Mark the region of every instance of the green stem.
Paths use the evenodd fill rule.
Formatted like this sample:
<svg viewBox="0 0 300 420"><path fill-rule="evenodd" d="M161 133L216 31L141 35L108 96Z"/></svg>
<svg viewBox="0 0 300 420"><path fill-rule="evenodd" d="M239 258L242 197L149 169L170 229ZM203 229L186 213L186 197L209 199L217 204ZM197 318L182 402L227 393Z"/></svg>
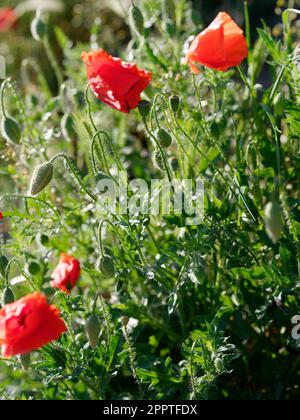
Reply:
<svg viewBox="0 0 300 420"><path fill-rule="evenodd" d="M113 229L114 229L114 225L113 224L110 220L106 219L104 219L99 223L98 232L98 239L99 243L100 251L102 258L105 254L105 251L103 245L102 236L102 232L103 224L106 223L110 224Z"/></svg>
<svg viewBox="0 0 300 420"><path fill-rule="evenodd" d="M49 39L49 34L47 29L47 33L45 37L42 42L43 42L44 48L48 58L56 76L59 87L63 84L64 80L64 77L59 64L58 63L57 59L52 47L52 44Z"/></svg>
<svg viewBox="0 0 300 420"><path fill-rule="evenodd" d="M90 87L88 83L85 90L85 100L87 104L88 114L90 122L93 128L94 132L97 132L98 130L93 118L91 108L91 104L88 96L88 92ZM98 134L99 142L101 157L100 161L101 160L105 170L107 174L111 174L110 173L106 157L105 148L104 150L104 146L102 143L101 138Z"/></svg>
<svg viewBox="0 0 300 420"><path fill-rule="evenodd" d="M12 264L15 263L18 267L19 270L23 277L27 280L30 285L34 290L38 290L37 288L30 278L26 275L20 262L17 258L14 258L10 260L5 270L5 282L7 287L9 287L9 275Z"/></svg>
<svg viewBox="0 0 300 420"><path fill-rule="evenodd" d="M8 79L7 79L3 81L1 85L1 94L0 92L1 98L1 107L3 115L5 119L7 118L7 114L6 114L4 102L4 93L6 86L8 83Z"/></svg>
<svg viewBox="0 0 300 420"><path fill-rule="evenodd" d="M63 152L54 156L49 162L50 163L54 163L54 161L60 158L63 158L66 162L70 170L76 181L83 191L95 202L97 201L97 197L90 191L89 190L81 180L77 173L74 171L73 166L68 156Z"/></svg>
<svg viewBox="0 0 300 420"><path fill-rule="evenodd" d="M167 160L165 153L163 149L156 138L149 129L148 125L145 119L144 118L144 123L146 131L148 134L153 140L155 144L159 150L163 159L164 165L170 185L172 182L172 177L171 173Z"/></svg>

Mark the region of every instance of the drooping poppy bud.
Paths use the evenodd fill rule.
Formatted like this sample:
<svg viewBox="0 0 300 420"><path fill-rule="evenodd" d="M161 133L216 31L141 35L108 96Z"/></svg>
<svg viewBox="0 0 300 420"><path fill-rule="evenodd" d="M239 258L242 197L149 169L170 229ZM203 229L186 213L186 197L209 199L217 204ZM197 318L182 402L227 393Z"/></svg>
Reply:
<svg viewBox="0 0 300 420"><path fill-rule="evenodd" d="M80 262L75 258L71 256L66 254L61 254L60 261L52 275L52 279L51 283L52 287L59 289L64 292L69 294L76 284L80 276L81 269L80 266Z"/></svg>
<svg viewBox="0 0 300 420"><path fill-rule="evenodd" d="M247 43L242 30L226 12L220 12L210 26L198 35L196 37L193 41L189 49L185 59L185 63L190 65L191 69L194 73L199 73L198 65L202 65L215 70L222 71L226 71L230 68L240 65L243 60L247 57L248 53Z"/></svg>
<svg viewBox="0 0 300 420"><path fill-rule="evenodd" d="M151 108L151 103L149 101L143 100L141 100L138 106L139 112L142 118L145 119L149 115Z"/></svg>
<svg viewBox="0 0 300 420"><path fill-rule="evenodd" d="M58 309L54 306L47 303L45 296L36 292L20 299L6 306L0 310L0 344L2 351L2 357L8 357L20 354L26 354L43 346L59 338L61 334L67 331L66 325L59 315Z"/></svg>
<svg viewBox="0 0 300 420"><path fill-rule="evenodd" d="M144 36L144 30L145 32L144 25L144 19L141 11L139 8L132 4L132 5L130 8L130 17L132 25L134 29L139 35Z"/></svg>
<svg viewBox="0 0 300 420"><path fill-rule="evenodd" d="M173 95L169 100L170 106L174 114L178 111L179 106L180 102L179 96L175 95Z"/></svg>
<svg viewBox="0 0 300 420"><path fill-rule="evenodd" d="M5 305L13 303L15 300L15 298L12 289L10 287L6 287L3 293L2 300L2 305L5 306Z"/></svg>
<svg viewBox="0 0 300 420"><path fill-rule="evenodd" d="M31 360L31 353L25 353L27 354L22 354L19 356L20 360L20 362L24 370L27 371L29 369Z"/></svg>
<svg viewBox="0 0 300 420"><path fill-rule="evenodd" d="M9 262L7 258L3 255L0 255L0 276L1 274L4 278L6 273L6 268Z"/></svg>
<svg viewBox="0 0 300 420"><path fill-rule="evenodd" d="M97 347L100 332L101 330L101 326L98 318L95 314L91 314L88 318L85 325L86 331L90 346L93 348Z"/></svg>
<svg viewBox="0 0 300 420"><path fill-rule="evenodd" d="M36 167L33 173L30 184L30 188L29 191L30 195L35 195L39 194L42 190L48 186L51 181L53 177L53 173L54 169L52 163L48 162L46 162Z"/></svg>
<svg viewBox="0 0 300 420"><path fill-rule="evenodd" d="M124 62L120 59L111 56L101 48L100 50L87 53L85 52L82 53L82 59L86 66L87 74L90 86L97 98L111 107L125 113L129 113L131 109L136 108L141 100L140 96L142 91L148 86L152 79L151 73L144 70L138 69L136 65Z"/></svg>
<svg viewBox="0 0 300 420"><path fill-rule="evenodd" d="M5 117L2 122L1 127L2 134L5 139L9 142L15 144L19 144L21 139L21 130L19 125L17 121L14 119L10 117Z"/></svg>
<svg viewBox="0 0 300 420"><path fill-rule="evenodd" d="M171 146L172 142L172 138L170 134L165 130L161 128L157 131L157 137L161 145L165 148L167 148Z"/></svg>
<svg viewBox="0 0 300 420"><path fill-rule="evenodd" d="M156 167L160 170L164 172L165 171L165 167L162 155L159 149L157 147L154 151L153 156L154 163Z"/></svg>
<svg viewBox="0 0 300 420"><path fill-rule="evenodd" d="M108 278L114 277L115 273L115 266L114 261L112 257L108 255L104 255L100 257L99 258L96 263L96 269L98 270Z"/></svg>
<svg viewBox="0 0 300 420"><path fill-rule="evenodd" d="M281 208L279 204L279 203L272 201L267 204L265 208L265 223L266 231L269 237L275 245L277 243L281 235L284 225L283 217Z"/></svg>

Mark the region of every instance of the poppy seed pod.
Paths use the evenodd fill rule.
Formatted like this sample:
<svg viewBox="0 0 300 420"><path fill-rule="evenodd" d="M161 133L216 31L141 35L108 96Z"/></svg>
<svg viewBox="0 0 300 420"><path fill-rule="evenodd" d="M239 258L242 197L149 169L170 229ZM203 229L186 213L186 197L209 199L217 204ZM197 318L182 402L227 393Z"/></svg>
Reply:
<svg viewBox="0 0 300 420"><path fill-rule="evenodd" d="M2 126L1 129L3 137L9 142L16 144L19 144L21 139L21 132L20 127L17 121L14 119L10 117L5 117L2 122Z"/></svg>
<svg viewBox="0 0 300 420"><path fill-rule="evenodd" d="M167 148L171 146L172 142L172 138L170 134L166 131L164 129L160 128L157 132L157 137L161 145L165 148Z"/></svg>
<svg viewBox="0 0 300 420"><path fill-rule="evenodd" d="M24 370L27 371L29 369L31 360L31 354L29 353L25 353L27 354L21 354L19 357L20 362Z"/></svg>
<svg viewBox="0 0 300 420"><path fill-rule="evenodd" d="M51 181L53 177L53 170L54 170L53 166L51 162L46 162L36 167L33 173L30 184L30 189L29 191L30 195L36 195L40 193Z"/></svg>
<svg viewBox="0 0 300 420"><path fill-rule="evenodd" d="M1 255L0 258L0 273L4 278L6 273L6 268L8 264L9 261L8 260L4 255Z"/></svg>
<svg viewBox="0 0 300 420"><path fill-rule="evenodd" d="M96 269L100 271L102 273L108 278L110 278L114 276L115 274L115 266L113 258L108 255L104 255L100 257L99 258L96 263Z"/></svg>
<svg viewBox="0 0 300 420"><path fill-rule="evenodd" d="M284 225L282 211L280 206L279 203L275 202L270 202L266 205L265 210L265 223L266 231L269 237L275 245L277 243L281 235L283 228Z"/></svg>
<svg viewBox="0 0 300 420"><path fill-rule="evenodd" d="M133 5L132 5L130 9L130 14L132 25L135 30L139 35L144 36L144 19L142 14L139 8Z"/></svg>
<svg viewBox="0 0 300 420"><path fill-rule="evenodd" d="M14 294L13 293L11 289L12 288L6 287L3 293L2 300L2 301L3 306L13 303L15 300Z"/></svg>
<svg viewBox="0 0 300 420"><path fill-rule="evenodd" d="M174 114L178 111L180 101L179 96L175 95L173 96L169 99L170 106Z"/></svg>
<svg viewBox="0 0 300 420"><path fill-rule="evenodd" d="M45 38L47 30L45 22L42 20L40 12L37 12L37 14L35 18L33 20L31 24L31 33L33 37L36 41L41 41Z"/></svg>
<svg viewBox="0 0 300 420"><path fill-rule="evenodd" d="M89 343L92 348L94 348L97 346L101 327L98 317L94 314L93 314L88 317L85 327Z"/></svg>
<svg viewBox="0 0 300 420"><path fill-rule="evenodd" d="M151 108L151 103L149 101L143 100L139 103L138 108L139 112L142 118L144 119L149 115Z"/></svg>

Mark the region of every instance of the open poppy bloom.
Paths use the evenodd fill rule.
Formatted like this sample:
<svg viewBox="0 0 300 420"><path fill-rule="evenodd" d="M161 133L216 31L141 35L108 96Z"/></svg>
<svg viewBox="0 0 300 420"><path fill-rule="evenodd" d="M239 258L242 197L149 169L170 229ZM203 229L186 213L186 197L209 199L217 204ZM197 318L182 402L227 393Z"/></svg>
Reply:
<svg viewBox="0 0 300 420"><path fill-rule="evenodd" d="M16 26L16 23L18 19L18 17L14 9L8 8L1 8L0 11L0 32L5 32L12 28Z"/></svg>
<svg viewBox="0 0 300 420"><path fill-rule="evenodd" d="M67 328L56 307L48 304L44 295L36 292L7 305L0 310L0 343L3 357L8 357L19 354L25 354L37 349L60 337L62 333L66 332Z"/></svg>
<svg viewBox="0 0 300 420"><path fill-rule="evenodd" d="M129 113L131 109L136 108L141 100L140 96L142 91L148 86L152 79L151 73L147 71L138 69L136 65L124 62L120 59L111 56L102 49L95 51L82 53L82 59L86 66L87 74L90 86L98 99L107 104L113 108L125 113Z"/></svg>
<svg viewBox="0 0 300 420"><path fill-rule="evenodd" d="M0 221L3 220L3 214L0 210Z"/></svg>
<svg viewBox="0 0 300 420"><path fill-rule="evenodd" d="M62 254L58 265L54 271L52 275L52 279L51 284L54 288L58 288L64 292L69 294L73 288L76 284L80 276L80 264L78 260L71 256L64 254Z"/></svg>
<svg viewBox="0 0 300 420"><path fill-rule="evenodd" d="M196 36L191 45L184 62L189 65L194 73L200 73L197 64L202 65L215 70L222 71L226 71L231 67L239 66L243 60L247 57L248 53L247 43L242 30L226 12L220 12L216 18L207 29Z"/></svg>

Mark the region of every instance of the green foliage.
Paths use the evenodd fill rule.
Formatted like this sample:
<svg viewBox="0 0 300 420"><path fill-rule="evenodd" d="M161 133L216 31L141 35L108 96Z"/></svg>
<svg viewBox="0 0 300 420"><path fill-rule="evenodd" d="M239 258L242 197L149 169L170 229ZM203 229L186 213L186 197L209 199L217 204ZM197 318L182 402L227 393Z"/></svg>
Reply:
<svg viewBox="0 0 300 420"><path fill-rule="evenodd" d="M203 68L194 81L188 67L182 64L183 52L188 38L202 29L202 18L187 0L167 1L149 0L138 2L143 18L130 36L129 6L121 9L113 2L107 2L117 13L101 10L101 24L97 18L101 2L86 1L89 7L76 9L72 1L65 1L65 12L54 14L48 13L44 22L49 28L38 43L31 38L30 24L36 14L29 12L23 16L15 33L11 33L9 74L14 76L5 83L4 108L17 122L22 134L19 146L0 136L0 210L5 217L0 226L0 251L1 291L7 291L6 274L16 299L36 288L41 290L60 310L68 325L68 333L25 359L0 359L0 398L27 399L295 399L299 398L299 344L291 335L293 317L300 314L299 276L300 272L300 247L299 150L300 128L299 26L295 12L284 12L282 24L270 29L263 23L251 45L247 65L222 73ZM100 196L95 184L102 179L114 179L124 167L131 178L161 178L168 175L178 179L203 177L206 191L204 220L198 225L186 225L187 215L172 214L162 217L101 214L96 202ZM88 88L81 52L101 47L152 72L153 80L143 95L147 108L124 116L96 100ZM81 261L82 272L78 287L69 297L50 288L51 275L61 252L69 252ZM34 168L49 161L58 154L54 170L39 179L40 195L33 197L27 193ZM265 225L267 203L275 203L280 207L280 231L273 242ZM8 260L17 263L6 273ZM159 137L164 149L157 140L158 129L165 134Z"/></svg>

